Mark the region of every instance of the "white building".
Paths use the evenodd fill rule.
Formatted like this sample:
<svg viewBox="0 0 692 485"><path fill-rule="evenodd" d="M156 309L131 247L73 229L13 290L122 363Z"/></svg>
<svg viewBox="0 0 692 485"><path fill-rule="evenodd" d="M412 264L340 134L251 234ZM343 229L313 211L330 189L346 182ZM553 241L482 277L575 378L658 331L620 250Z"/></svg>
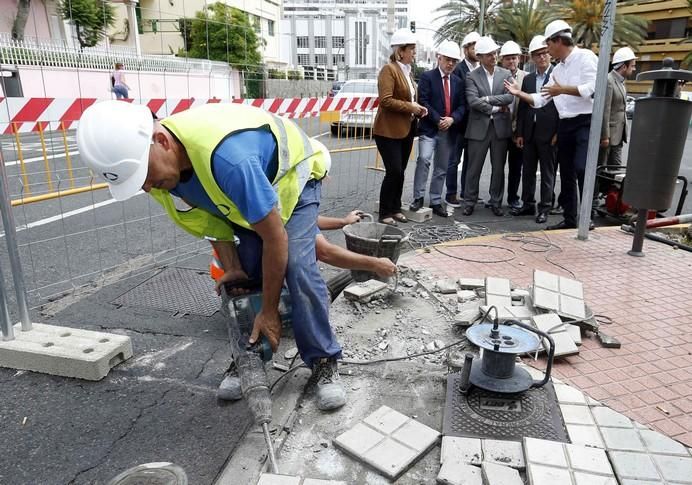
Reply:
<svg viewBox="0 0 692 485"><path fill-rule="evenodd" d="M284 0L283 17L281 24L281 46L280 57L283 62L295 67L301 66L309 69L318 66L323 66L329 69L337 68L339 79L364 78L374 78L390 54L389 39L392 32L399 28L408 26L408 0Z"/></svg>

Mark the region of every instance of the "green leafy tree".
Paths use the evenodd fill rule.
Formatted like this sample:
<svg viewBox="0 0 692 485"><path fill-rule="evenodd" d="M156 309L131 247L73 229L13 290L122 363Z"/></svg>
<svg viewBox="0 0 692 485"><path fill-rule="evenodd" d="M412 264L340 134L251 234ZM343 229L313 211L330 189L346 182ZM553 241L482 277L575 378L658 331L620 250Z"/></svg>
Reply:
<svg viewBox="0 0 692 485"><path fill-rule="evenodd" d="M197 12L195 17L189 25L189 42L187 56L197 58L202 58L226 62L242 71L256 71L263 61L259 50L260 40L251 23L247 13L235 8L227 6L221 3L215 3L207 6L205 10Z"/></svg>
<svg viewBox="0 0 692 485"><path fill-rule="evenodd" d="M61 16L75 26L77 38L81 48L95 46L105 35L106 29L114 24L115 16L114 8L107 1L101 0L62 0L58 6L58 11Z"/></svg>
<svg viewBox="0 0 692 485"><path fill-rule="evenodd" d="M543 34L546 24L550 21L551 17L548 9L543 5L536 5L536 0L518 0L509 5L504 5L498 10L495 22L495 35L498 41L503 41L512 40L518 43L521 47L527 48L534 35Z"/></svg>
<svg viewBox="0 0 692 485"><path fill-rule="evenodd" d="M437 19L443 19L444 23L438 30L435 36L436 43L446 39L453 40L460 43L465 35L472 31L479 31L480 21L482 16L484 19L484 34L491 34L495 32L495 25L498 12L502 4L502 0L484 0L484 4L483 15L481 12L481 0L450 0L435 11L441 14Z"/></svg>
<svg viewBox="0 0 692 485"><path fill-rule="evenodd" d="M573 37L577 43L588 47L600 41L602 18L605 0L563 0L550 9L554 18L563 18L573 27ZM627 45L631 47L636 47L642 43L647 34L648 23L646 19L632 14L623 15L616 12L613 35L613 44L618 45Z"/></svg>

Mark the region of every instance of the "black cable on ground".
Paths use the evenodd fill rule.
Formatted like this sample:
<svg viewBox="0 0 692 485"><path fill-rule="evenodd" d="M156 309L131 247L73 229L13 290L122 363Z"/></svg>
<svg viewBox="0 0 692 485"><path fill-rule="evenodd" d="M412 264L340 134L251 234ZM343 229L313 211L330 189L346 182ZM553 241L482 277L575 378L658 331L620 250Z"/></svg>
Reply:
<svg viewBox="0 0 692 485"><path fill-rule="evenodd" d="M438 246L433 246L434 250L448 257L468 262L492 264L508 262L513 260L516 258L516 254L514 250L500 246L485 244L462 244L464 245L452 246L445 246L448 247L462 247L466 248L471 247L478 247L502 250L511 253L511 256L504 259L490 260L481 260L460 256L453 255L441 250Z"/></svg>

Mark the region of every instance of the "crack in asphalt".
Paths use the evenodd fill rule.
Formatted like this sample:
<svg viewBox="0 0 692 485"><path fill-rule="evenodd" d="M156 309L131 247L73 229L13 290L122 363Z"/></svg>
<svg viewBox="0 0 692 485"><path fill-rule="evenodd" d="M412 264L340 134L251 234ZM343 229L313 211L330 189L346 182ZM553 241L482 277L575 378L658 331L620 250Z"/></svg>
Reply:
<svg viewBox="0 0 692 485"><path fill-rule="evenodd" d="M195 379L198 379L204 372L208 363L214 359L217 353L227 349L221 348L217 349L216 349L202 365L198 373L196 374Z"/></svg>

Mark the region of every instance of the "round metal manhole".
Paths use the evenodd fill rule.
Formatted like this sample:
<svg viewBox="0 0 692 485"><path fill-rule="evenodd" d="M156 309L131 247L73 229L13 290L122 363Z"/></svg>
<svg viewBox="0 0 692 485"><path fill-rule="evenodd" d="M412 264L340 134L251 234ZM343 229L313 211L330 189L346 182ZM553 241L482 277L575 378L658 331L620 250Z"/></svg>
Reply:
<svg viewBox="0 0 692 485"><path fill-rule="evenodd" d="M163 462L157 462L139 465L123 472L110 481L107 485L187 485L188 483L186 474L182 468L171 463Z"/></svg>
<svg viewBox="0 0 692 485"><path fill-rule="evenodd" d="M460 399L459 403L463 413L473 415L474 419L489 426L514 427L532 426L538 419L543 419L546 411L544 403L539 399L532 399L531 394L527 393L520 395L502 395L478 389L473 389L466 399Z"/></svg>

